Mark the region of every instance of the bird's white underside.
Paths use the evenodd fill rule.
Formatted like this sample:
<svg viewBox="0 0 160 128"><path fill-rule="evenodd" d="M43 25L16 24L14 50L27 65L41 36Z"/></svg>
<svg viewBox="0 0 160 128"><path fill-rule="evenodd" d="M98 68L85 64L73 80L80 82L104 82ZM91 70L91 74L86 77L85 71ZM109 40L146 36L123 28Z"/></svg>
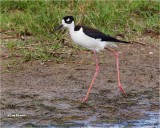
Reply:
<svg viewBox="0 0 160 128"><path fill-rule="evenodd" d="M74 31L75 25L74 26L74 22L73 20L71 24L66 24L64 20L62 20L62 22L63 26L68 28L71 38L75 44L79 45L85 48L92 50L96 50L97 52L104 49L107 46L113 47L117 47L117 45L113 42L101 41L101 39L95 39L86 35L83 31L83 28L79 28L81 29L77 31Z"/></svg>
<svg viewBox="0 0 160 128"><path fill-rule="evenodd" d="M84 34L83 29L82 27L79 31L75 31L70 29L69 31L71 38L75 44L77 44L88 49L92 50L96 50L97 52L105 48L107 45L111 47L117 47L117 45L112 42L101 41L101 39L95 39Z"/></svg>

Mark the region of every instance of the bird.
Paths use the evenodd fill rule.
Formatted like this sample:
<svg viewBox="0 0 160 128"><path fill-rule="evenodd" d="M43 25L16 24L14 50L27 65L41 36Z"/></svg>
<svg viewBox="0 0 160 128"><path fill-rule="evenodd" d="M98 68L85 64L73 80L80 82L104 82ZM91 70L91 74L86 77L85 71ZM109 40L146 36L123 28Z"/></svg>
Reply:
<svg viewBox="0 0 160 128"><path fill-rule="evenodd" d="M105 34L96 29L80 25L75 25L75 21L73 16L66 16L62 18L62 24L54 28L54 32L62 28L67 28L69 31L70 36L74 43L88 49L93 51L96 68L91 83L85 96L82 101L84 102L88 100L89 94L93 86L97 76L100 70L98 62L97 53L98 52L104 49L106 49L110 51L115 56L116 60L117 78L117 84L120 90L125 97L127 96L121 84L120 79L119 62L119 54L117 50L115 50L115 48L117 49L118 48L117 44L122 43L128 44L129 42L120 40Z"/></svg>

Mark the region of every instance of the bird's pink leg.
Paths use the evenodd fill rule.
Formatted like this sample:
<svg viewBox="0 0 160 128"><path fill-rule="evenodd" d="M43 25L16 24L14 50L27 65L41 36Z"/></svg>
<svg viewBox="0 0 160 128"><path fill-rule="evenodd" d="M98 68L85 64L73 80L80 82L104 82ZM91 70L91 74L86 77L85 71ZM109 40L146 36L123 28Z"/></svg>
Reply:
<svg viewBox="0 0 160 128"><path fill-rule="evenodd" d="M91 83L88 90L86 95L83 100L83 102L87 101L88 97L92 87L97 76L99 72L99 68L98 61L95 49L93 52L94 52L94 57L96 64L96 70Z"/></svg>
<svg viewBox="0 0 160 128"><path fill-rule="evenodd" d="M110 51L115 55L116 59L117 73L118 82L118 86L120 90L122 93L123 94L125 95L123 96L127 96L124 90L123 89L123 88L120 81L120 77L119 64L119 53L110 49L107 49Z"/></svg>

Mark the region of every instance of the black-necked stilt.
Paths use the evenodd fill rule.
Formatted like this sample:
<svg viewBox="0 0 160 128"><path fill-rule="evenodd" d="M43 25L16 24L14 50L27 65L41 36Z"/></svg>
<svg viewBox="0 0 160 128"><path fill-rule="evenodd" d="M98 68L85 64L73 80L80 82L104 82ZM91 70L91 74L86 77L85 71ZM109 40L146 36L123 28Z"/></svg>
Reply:
<svg viewBox="0 0 160 128"><path fill-rule="evenodd" d="M107 46L113 47L117 47L116 43L130 43L128 42L119 40L112 37L108 35L106 35L99 31L95 29L87 27L77 25L76 27L75 25L73 16L65 16L62 20L62 24L58 27L57 27L53 30L55 31L63 27L64 27L68 28L70 35L75 44L77 44L81 46L91 50L93 51L96 64L96 70L91 83L88 90L86 95L83 100L84 101L86 101L88 98L90 92L95 80L97 75L98 75L99 71L98 59L97 58L96 52L98 52L103 49ZM106 48L110 51L115 55L116 59L117 72L118 82L118 86L121 92L126 96L125 91L124 91L120 82L119 64L119 56L118 52L108 48Z"/></svg>

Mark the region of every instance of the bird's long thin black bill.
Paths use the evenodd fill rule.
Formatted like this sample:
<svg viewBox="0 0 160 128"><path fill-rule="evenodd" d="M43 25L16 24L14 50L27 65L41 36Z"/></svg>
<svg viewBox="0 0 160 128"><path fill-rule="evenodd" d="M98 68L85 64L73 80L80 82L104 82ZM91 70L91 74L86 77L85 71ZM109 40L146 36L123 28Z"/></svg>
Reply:
<svg viewBox="0 0 160 128"><path fill-rule="evenodd" d="M62 28L63 26L64 25L59 25L61 26L58 26L54 28L54 32Z"/></svg>

